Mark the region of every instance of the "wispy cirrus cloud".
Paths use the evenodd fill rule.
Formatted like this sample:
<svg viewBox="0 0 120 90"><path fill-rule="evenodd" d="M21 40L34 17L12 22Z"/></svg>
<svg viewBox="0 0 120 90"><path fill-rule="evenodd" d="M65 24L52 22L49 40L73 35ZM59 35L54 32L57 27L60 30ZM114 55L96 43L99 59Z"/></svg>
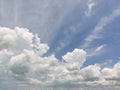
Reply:
<svg viewBox="0 0 120 90"><path fill-rule="evenodd" d="M64 20L71 12L81 1L82 0L75 0L77 1L71 0L65 0L67 1L61 0L43 0L39 0L31 1L33 0L26 1L22 0L18 1L14 0L11 1L7 0L1 0L0 3L0 16L1 20L0 23L2 26L15 27L17 27L16 26L29 28L32 32L37 33L38 33L42 41L46 42L50 44L51 42L54 38L58 32L62 25L64 21ZM45 36L47 37L44 37Z"/></svg>
<svg viewBox="0 0 120 90"><path fill-rule="evenodd" d="M94 40L101 38L100 32L101 33L103 30L104 32L104 27L106 26L113 21L116 17L120 16L120 9L118 8L114 10L113 11L110 15L109 15L101 18L97 25L95 27L93 31L92 31L90 35L89 35L85 38L85 42L82 46L83 48L87 48Z"/></svg>
<svg viewBox="0 0 120 90"><path fill-rule="evenodd" d="M108 45L104 44L102 45L100 45L95 48L93 48L86 50L88 51L88 55L87 56L89 57L96 56L102 53L103 51L104 53L105 47Z"/></svg>

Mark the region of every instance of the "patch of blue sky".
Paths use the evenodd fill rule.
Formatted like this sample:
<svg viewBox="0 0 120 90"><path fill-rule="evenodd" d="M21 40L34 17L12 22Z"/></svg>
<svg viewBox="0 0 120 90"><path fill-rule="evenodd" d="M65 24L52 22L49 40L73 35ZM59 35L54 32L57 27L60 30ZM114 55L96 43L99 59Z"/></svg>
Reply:
<svg viewBox="0 0 120 90"><path fill-rule="evenodd" d="M120 40L117 38L120 38L120 34L119 30L120 26L119 19L120 21L120 17L117 17L116 19L104 28L105 29L104 32L101 33L102 37L103 38L98 39L93 42L92 41L91 47L93 47L98 46L102 44L106 44L107 45L104 49L104 51L100 54L96 56L86 58L89 60L86 62L85 61L85 65L93 64L98 63L104 63L105 61L110 59L110 61L111 59L113 64L120 61L118 60L120 59L118 59L120 55L120 51L119 50L120 46L119 43L120 45Z"/></svg>

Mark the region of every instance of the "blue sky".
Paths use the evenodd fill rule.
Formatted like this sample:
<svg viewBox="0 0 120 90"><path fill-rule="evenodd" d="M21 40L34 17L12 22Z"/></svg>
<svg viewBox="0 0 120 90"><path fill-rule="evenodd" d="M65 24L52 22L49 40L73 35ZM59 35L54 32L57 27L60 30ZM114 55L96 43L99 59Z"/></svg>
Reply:
<svg viewBox="0 0 120 90"><path fill-rule="evenodd" d="M76 48L85 50L87 54L86 58L86 62L84 63L82 67L85 67L90 65L99 64L104 66L102 67L107 67L105 66L111 67L115 64L120 61L120 39L119 41L120 35L120 1L118 0L0 0L0 26L3 27L7 27L12 29L16 27L25 28L29 29L33 34L37 34L39 36L42 43L45 43L50 47L48 51L44 55L44 56L48 56L54 54L57 59L62 60L64 55L68 52L71 52Z"/></svg>

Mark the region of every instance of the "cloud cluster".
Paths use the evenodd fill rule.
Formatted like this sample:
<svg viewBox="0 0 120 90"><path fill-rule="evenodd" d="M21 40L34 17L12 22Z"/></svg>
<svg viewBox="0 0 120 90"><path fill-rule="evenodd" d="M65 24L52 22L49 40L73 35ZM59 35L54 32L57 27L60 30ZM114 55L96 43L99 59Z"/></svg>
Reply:
<svg viewBox="0 0 120 90"><path fill-rule="evenodd" d="M103 68L99 65L95 64L96 65L91 65L82 68L83 65L86 60L86 54L87 54L84 50L80 49L75 49L71 52L66 53L63 57L62 55L63 60L61 61L57 59L54 55L46 56L43 55L48 51L49 47L48 45L40 42L40 38L32 33L27 29L19 28L12 29L3 27L0 27L0 76L9 78L8 80L12 78L16 81L22 82L26 82L26 84L32 84L36 85L52 87L53 86L63 87L68 86L75 85L78 87L83 84L86 85L96 85L94 84L100 85L109 85L114 83L115 85L119 83L120 79L120 63L116 63L113 67L114 68L106 68L108 67Z"/></svg>

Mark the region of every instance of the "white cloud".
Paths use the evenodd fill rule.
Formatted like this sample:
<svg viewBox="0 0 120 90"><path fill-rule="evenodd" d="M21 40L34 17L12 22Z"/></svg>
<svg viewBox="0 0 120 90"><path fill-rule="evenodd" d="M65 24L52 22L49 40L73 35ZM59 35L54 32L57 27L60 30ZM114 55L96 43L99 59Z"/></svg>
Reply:
<svg viewBox="0 0 120 90"><path fill-rule="evenodd" d="M119 72L120 67L120 63L116 63L113 67L114 68L106 68L102 69L102 73L105 78L105 79L109 80L113 80L120 81L120 70Z"/></svg>
<svg viewBox="0 0 120 90"><path fill-rule="evenodd" d="M0 77L7 78L2 80L0 85L12 85L7 83L4 83L4 80L7 80L7 82L14 82L12 83L20 82L16 84L18 85L21 84L25 86L37 85L45 87L60 87L64 89L67 85L68 88L75 85L75 87L80 87L81 85L86 86L92 86L101 84L102 85L106 85L104 84L110 85L111 83L109 82L116 82L118 83L120 79L120 74L119 70L120 68L120 64L116 63L112 69L105 67L107 68L102 68L98 65L90 65L86 67L80 68L86 60L86 53L84 50L80 49L75 49L71 52L65 53L67 54L63 56L63 59L68 63L62 62L60 62L54 55L46 56L41 56L45 53L46 53L49 48L46 44L41 43L39 38L38 36L31 33L28 29L18 28L12 29L0 27L0 33L1 37L0 38L0 42L2 42L0 45ZM112 74L112 76L109 75ZM116 85L116 83L113 84Z"/></svg>
<svg viewBox="0 0 120 90"><path fill-rule="evenodd" d="M102 50L106 45L104 44L105 45L101 45L95 49L95 52L98 52Z"/></svg>
<svg viewBox="0 0 120 90"><path fill-rule="evenodd" d="M91 15L92 10L95 5L95 2L92 0L88 0L88 5L87 3L88 9L89 10L85 12L86 16L87 16Z"/></svg>
<svg viewBox="0 0 120 90"><path fill-rule="evenodd" d="M84 80L90 81L94 81L99 79L100 77L100 70L101 68L97 65L91 65L82 69L81 70L81 75L83 76Z"/></svg>
<svg viewBox="0 0 120 90"><path fill-rule="evenodd" d="M36 39L38 39L38 38L37 36L32 34L33 33L30 33L28 29L16 28L14 30L8 29L10 28L5 28L1 27L0 30L0 43L1 41L0 45L0 49L6 49L11 50L16 53L20 53L23 49L33 49L33 48L39 51L40 54L42 55L43 53L44 55L45 51L46 53L49 48L46 44L40 44L40 41ZM39 49L41 50L40 52ZM34 44L33 42L34 40Z"/></svg>
<svg viewBox="0 0 120 90"><path fill-rule="evenodd" d="M86 52L84 50L76 49L74 50L72 51L74 52L70 52L66 53L67 54L62 57L62 58L69 63L78 63L80 66L81 67L85 61L86 59Z"/></svg>
<svg viewBox="0 0 120 90"><path fill-rule="evenodd" d="M88 54L86 55L90 57L95 56L100 54L106 49L104 48L108 45L104 44L103 45L99 45L98 47L88 50L87 52Z"/></svg>

